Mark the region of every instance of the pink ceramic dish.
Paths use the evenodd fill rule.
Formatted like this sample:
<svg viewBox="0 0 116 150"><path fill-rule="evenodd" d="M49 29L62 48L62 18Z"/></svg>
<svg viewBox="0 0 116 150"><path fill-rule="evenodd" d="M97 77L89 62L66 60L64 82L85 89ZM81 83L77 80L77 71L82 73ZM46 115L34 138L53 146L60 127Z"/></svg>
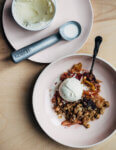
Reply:
<svg viewBox="0 0 116 150"><path fill-rule="evenodd" d="M58 43L53 46L46 49L45 50L38 53L29 58L29 60L31 60L35 62L48 63L52 62L61 57L67 55L76 51L80 49L80 47L84 44L87 39L91 29L93 20L93 14L90 0L56 0L57 5L55 18L49 27L41 31L35 32L25 30L18 25L14 20L11 14L11 8L12 0L6 0L3 11L3 26L5 34L9 42L15 50L17 50L30 44L31 44L36 41L43 39L43 38L56 32L61 25L68 21L70 21L74 20L80 23L82 27L82 31L80 37L70 42L62 41Z"/></svg>
<svg viewBox="0 0 116 150"><path fill-rule="evenodd" d="M104 141L109 138L109 137L115 133L116 125L116 110L115 112L116 102L115 98L116 96L116 91L115 93L116 86L115 81L116 83L116 71L109 63L104 60L100 58L97 58L96 61L94 68L94 73L98 79L102 80L101 86L101 90L100 95L110 102L110 107L106 109L106 110L103 116L101 116L99 120L94 121L90 123L91 127L87 129L80 125L74 125L70 127L65 127L61 125L62 120L59 119L55 113L52 107L51 98L51 89L56 81L56 80L63 72L67 71L67 69L71 68L71 66L79 62L82 62L84 68L88 70L90 69L91 64L91 60L92 60L90 55L80 54L79 55L75 54L65 57L64 57L51 64L42 72L37 81L34 88L33 95L33 108L35 116L38 122L41 127L46 133L47 135L59 143L60 143L67 146L78 148L86 148L94 146Z"/></svg>

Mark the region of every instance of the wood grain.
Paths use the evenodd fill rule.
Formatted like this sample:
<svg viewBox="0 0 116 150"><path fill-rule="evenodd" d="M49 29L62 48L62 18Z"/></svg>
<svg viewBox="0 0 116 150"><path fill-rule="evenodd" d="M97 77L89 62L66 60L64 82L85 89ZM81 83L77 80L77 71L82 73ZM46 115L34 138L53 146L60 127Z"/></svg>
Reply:
<svg viewBox="0 0 116 150"><path fill-rule="evenodd" d="M28 61L24 61L18 64L14 64L9 57L11 52L13 49L8 43L4 35L2 27L1 17L4 0L0 0L0 150L72 150L57 143L52 140L41 130L33 116L31 103L31 99L33 86L37 78L40 73L46 66L45 64L39 64ZM94 12L94 21L92 30L90 35L85 45L81 49L78 53L88 53L92 54L94 43L94 38L98 35L102 35L104 40L99 53L99 56L110 62L112 65L116 67L116 41L115 43L116 35L116 0L92 0L92 4ZM91 148L91 150L116 150L116 135L115 135L104 143L98 146Z"/></svg>

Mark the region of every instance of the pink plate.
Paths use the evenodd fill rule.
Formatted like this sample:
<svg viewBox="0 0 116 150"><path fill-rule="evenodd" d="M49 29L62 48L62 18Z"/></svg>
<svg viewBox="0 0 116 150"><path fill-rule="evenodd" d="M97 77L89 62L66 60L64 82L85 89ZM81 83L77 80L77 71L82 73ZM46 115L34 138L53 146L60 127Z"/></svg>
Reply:
<svg viewBox="0 0 116 150"><path fill-rule="evenodd" d="M82 32L80 36L76 39L70 42L62 41L49 48L45 49L47 50L42 51L31 57L29 59L36 62L47 63L51 62L61 57L76 51L80 49L80 47L84 44L87 39L88 35L89 35L92 24L93 18L92 9L91 5L90 0L55 0L57 1L56 8L56 14L54 19L51 25L47 28L41 31L35 32L25 30L15 23L15 22L11 14L11 6L12 0L6 0L6 1L3 12L3 25L4 31L9 42L13 47L13 48L17 50L23 47L41 39L56 32L61 25L68 21L73 20L77 21L81 24L82 28Z"/></svg>
<svg viewBox="0 0 116 150"><path fill-rule="evenodd" d="M101 94L104 98L110 102L110 107L106 109L106 110L103 116L101 116L99 120L94 121L90 123L91 127L87 129L80 125L74 125L70 127L65 127L61 125L61 119L58 119L57 115L55 113L52 108L51 99L51 88L53 87L56 80L61 74L69 69L74 64L80 62L82 62L84 68L88 70L90 69L91 63L91 56L82 54L79 55L75 54L65 57L64 57L51 64L42 72L37 81L34 88L33 95L33 105L34 113L38 122L41 127L46 133L49 136L56 141L64 145L72 147L83 148L87 148L95 145L100 143L109 138L114 132L115 134L116 124L116 90L116 83L115 85L116 79L116 70L107 62L100 58L97 58L96 63L94 67L94 73L98 79L102 80L103 81L101 85Z"/></svg>

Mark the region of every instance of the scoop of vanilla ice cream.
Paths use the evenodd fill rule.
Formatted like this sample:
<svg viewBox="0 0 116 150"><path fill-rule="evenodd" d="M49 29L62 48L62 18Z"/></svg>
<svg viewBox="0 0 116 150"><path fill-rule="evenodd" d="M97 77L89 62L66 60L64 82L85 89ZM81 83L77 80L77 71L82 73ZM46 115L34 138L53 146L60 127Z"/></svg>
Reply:
<svg viewBox="0 0 116 150"><path fill-rule="evenodd" d="M82 83L81 85L81 83L78 79L74 78L67 78L69 79L65 79L61 84L59 88L59 93L62 98L67 101L72 102L76 101L80 99L81 99L84 88L85 89L83 85Z"/></svg>

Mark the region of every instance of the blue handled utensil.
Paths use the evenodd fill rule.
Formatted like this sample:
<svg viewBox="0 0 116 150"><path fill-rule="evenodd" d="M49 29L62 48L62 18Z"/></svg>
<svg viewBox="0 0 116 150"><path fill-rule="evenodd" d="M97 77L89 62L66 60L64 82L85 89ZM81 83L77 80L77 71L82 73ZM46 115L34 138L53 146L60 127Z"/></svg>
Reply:
<svg viewBox="0 0 116 150"><path fill-rule="evenodd" d="M59 32L43 39L32 44L18 50L13 52L11 55L12 58L15 63L21 62L22 61L33 55L42 50L49 47L58 42L61 40L71 41L72 40L76 38L80 35L81 31L81 26L78 22L74 21L70 21L64 24L59 28Z"/></svg>

